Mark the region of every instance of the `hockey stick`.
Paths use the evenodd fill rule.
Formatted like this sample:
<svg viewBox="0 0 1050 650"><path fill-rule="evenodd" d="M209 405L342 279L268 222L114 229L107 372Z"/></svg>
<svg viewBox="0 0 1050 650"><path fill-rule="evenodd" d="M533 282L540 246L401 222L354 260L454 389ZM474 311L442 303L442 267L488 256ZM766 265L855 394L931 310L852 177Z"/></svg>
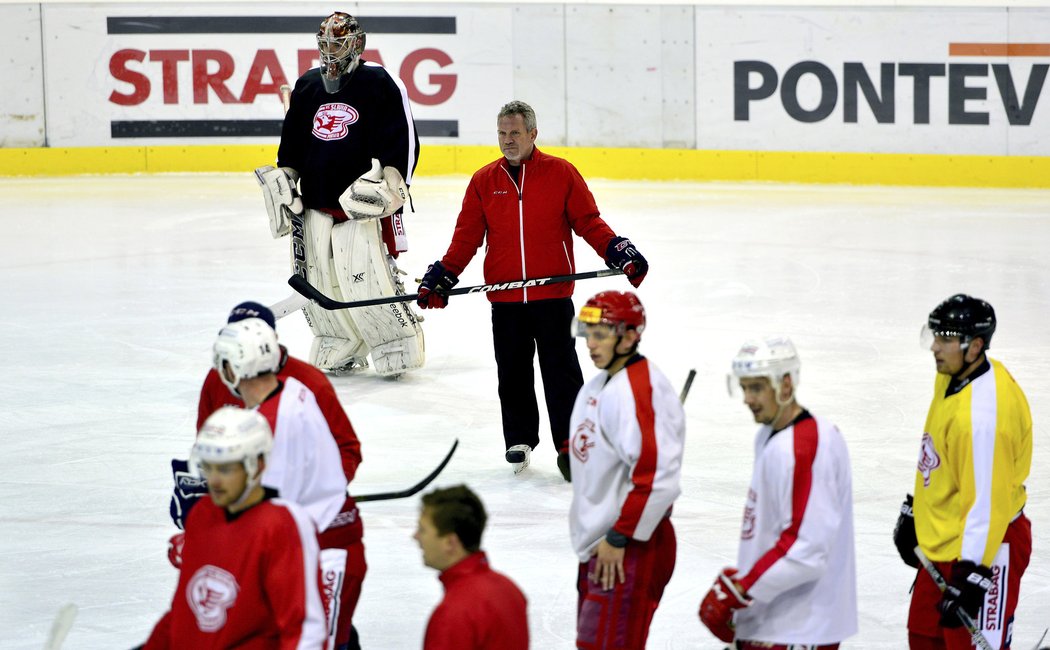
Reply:
<svg viewBox="0 0 1050 650"><path fill-rule="evenodd" d="M687 378L680 394L680 403L684 404L685 401L689 393L691 386L696 375L696 369L691 369L688 374Z"/></svg>
<svg viewBox="0 0 1050 650"><path fill-rule="evenodd" d="M380 493L367 494L354 497L357 503L372 501L389 500L409 497L414 495L423 489L428 485L436 478L449 462L454 452L458 446L458 437L442 461L432 472L419 482L410 488L400 491Z"/></svg>
<svg viewBox="0 0 1050 650"><path fill-rule="evenodd" d="M72 603L68 603L61 607L52 624L49 635L44 646L44 650L59 650L70 630L78 611L77 606Z"/></svg>
<svg viewBox="0 0 1050 650"><path fill-rule="evenodd" d="M993 650L991 644L987 641L971 616L964 609L960 608L956 612L958 617L971 636L971 640L975 647L985 650ZM941 574L933 564L925 555L919 546L915 546L914 552L921 565L935 582L939 590L943 593L949 586Z"/></svg>
<svg viewBox="0 0 1050 650"><path fill-rule="evenodd" d="M292 90L291 86L287 84L282 84L279 89L279 94L285 115L290 110L290 98Z"/></svg>
<svg viewBox="0 0 1050 650"><path fill-rule="evenodd" d="M298 293L294 293L268 307L273 313L276 321L298 311L311 302L305 297Z"/></svg>
<svg viewBox="0 0 1050 650"><path fill-rule="evenodd" d="M623 275L620 269L604 269L602 270L573 274L491 284L470 286L453 289L446 295L458 295L472 293L482 293L527 288L565 282L618 275ZM336 310L403 302L415 301L419 294L410 294L391 296L348 302L338 301L326 296L299 275L292 275L287 283L299 293L313 301L326 310Z"/></svg>

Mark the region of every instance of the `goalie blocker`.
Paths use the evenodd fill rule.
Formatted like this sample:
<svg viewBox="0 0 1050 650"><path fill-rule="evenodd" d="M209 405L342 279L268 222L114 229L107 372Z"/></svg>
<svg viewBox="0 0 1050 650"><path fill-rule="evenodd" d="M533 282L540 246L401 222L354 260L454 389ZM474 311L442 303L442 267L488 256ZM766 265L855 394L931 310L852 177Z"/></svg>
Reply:
<svg viewBox="0 0 1050 650"><path fill-rule="evenodd" d="M292 180L298 177L293 169L265 167L255 171L261 183L271 224L271 232L275 238L291 234L291 269L324 293L339 300L350 301L405 294L399 270L384 241L380 218L391 216L396 237L407 188L396 169L380 170L378 161L373 161L373 169L354 182L339 199L351 220L343 221L329 211L303 209ZM395 375L422 367L425 361L424 339L420 321L405 302L393 303L349 311L332 312L310 303L303 310L314 337L309 361L320 369L335 371L367 367L369 355L376 374L383 376Z"/></svg>

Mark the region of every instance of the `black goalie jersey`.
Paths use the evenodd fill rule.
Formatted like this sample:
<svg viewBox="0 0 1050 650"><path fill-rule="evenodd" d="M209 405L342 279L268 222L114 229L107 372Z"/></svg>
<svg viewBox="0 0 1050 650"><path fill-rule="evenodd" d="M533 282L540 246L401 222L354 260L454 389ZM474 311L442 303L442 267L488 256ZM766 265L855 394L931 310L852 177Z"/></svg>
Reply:
<svg viewBox="0 0 1050 650"><path fill-rule="evenodd" d="M318 68L312 69L299 78L292 93L290 108L284 120L278 156L278 166L292 168L299 171L302 197L306 208L340 210L338 199L351 183L371 168L371 158L377 158L383 166L393 166L399 170L406 182L410 184L419 153L419 143L406 90L403 84L380 65L362 60L344 87L333 95L325 91Z"/></svg>

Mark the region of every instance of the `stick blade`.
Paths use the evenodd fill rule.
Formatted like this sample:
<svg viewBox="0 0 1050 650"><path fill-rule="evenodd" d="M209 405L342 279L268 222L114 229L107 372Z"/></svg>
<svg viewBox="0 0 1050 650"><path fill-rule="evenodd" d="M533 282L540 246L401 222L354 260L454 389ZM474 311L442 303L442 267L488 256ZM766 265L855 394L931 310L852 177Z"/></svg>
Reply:
<svg viewBox="0 0 1050 650"><path fill-rule="evenodd" d="M72 626L78 612L77 606L72 603L67 603L61 607L52 624L48 638L44 646L44 650L59 650L61 647Z"/></svg>

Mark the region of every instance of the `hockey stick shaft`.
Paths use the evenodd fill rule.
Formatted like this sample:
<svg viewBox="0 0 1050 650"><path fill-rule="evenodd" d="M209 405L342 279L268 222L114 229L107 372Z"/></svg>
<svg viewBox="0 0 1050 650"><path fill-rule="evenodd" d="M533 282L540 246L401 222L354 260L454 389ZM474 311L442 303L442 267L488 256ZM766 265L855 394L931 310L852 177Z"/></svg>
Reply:
<svg viewBox="0 0 1050 650"><path fill-rule="evenodd" d="M686 380L680 394L680 403L684 404L696 375L696 369L690 369Z"/></svg>
<svg viewBox="0 0 1050 650"><path fill-rule="evenodd" d="M294 293L276 303L269 307L277 320L289 315L305 307L310 301L305 297L298 293Z"/></svg>
<svg viewBox="0 0 1050 650"><path fill-rule="evenodd" d="M78 610L77 606L72 603L68 603L60 609L53 622L47 639L44 646L44 650L59 650L68 634L76 617Z"/></svg>
<svg viewBox="0 0 1050 650"><path fill-rule="evenodd" d="M482 285L471 286L452 289L447 295L459 295L471 293L482 293L527 288L594 278L622 275L622 271L618 269L603 269L601 270L574 274ZM412 302L418 298L418 294L391 296L348 302L337 301L323 294L300 275L292 275L287 283L299 293L328 311L403 302Z"/></svg>
<svg viewBox="0 0 1050 650"><path fill-rule="evenodd" d="M956 612L959 619L967 630L971 635L971 639L974 645L982 650L993 650L991 644L987 641L971 616L964 610L960 608ZM939 590L943 592L949 587L942 575L934 565L925 555L919 546L915 546L914 552L921 565L934 581Z"/></svg>
<svg viewBox="0 0 1050 650"><path fill-rule="evenodd" d="M436 478L449 462L458 445L458 439L456 439L447 454L439 465L427 476L422 480L410 488L400 491L360 495L354 498L357 503L372 501L389 500L409 497L414 495L423 489L428 485Z"/></svg>

